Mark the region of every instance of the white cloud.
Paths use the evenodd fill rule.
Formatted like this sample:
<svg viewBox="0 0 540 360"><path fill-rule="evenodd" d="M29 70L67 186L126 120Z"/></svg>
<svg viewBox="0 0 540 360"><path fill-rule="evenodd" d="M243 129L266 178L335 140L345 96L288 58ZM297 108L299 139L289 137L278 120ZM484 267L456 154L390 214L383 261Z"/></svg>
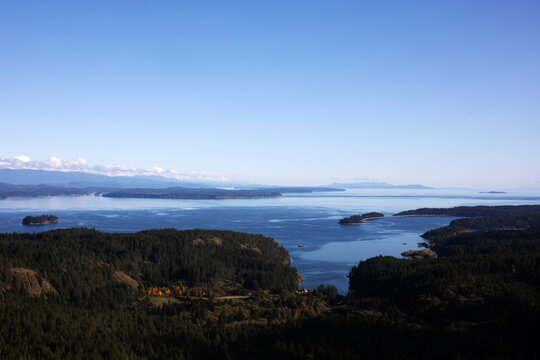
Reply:
<svg viewBox="0 0 540 360"><path fill-rule="evenodd" d="M15 156L14 158L23 162L29 162L31 160L30 157L23 155L17 155L19 156Z"/></svg>
<svg viewBox="0 0 540 360"><path fill-rule="evenodd" d="M27 156L23 155L20 155L9 158L0 158L0 168L7 169L24 169L54 171L63 171L65 172L76 171L111 176L133 176L137 175L158 176L180 180L193 181L227 181L232 179L222 175L210 172L203 172L191 171L183 173L173 169L165 169L155 166L151 168L147 169L136 168L131 166L113 165L89 165L87 161L83 158L79 157L75 160L71 160L61 159L53 156L44 161L34 160Z"/></svg>

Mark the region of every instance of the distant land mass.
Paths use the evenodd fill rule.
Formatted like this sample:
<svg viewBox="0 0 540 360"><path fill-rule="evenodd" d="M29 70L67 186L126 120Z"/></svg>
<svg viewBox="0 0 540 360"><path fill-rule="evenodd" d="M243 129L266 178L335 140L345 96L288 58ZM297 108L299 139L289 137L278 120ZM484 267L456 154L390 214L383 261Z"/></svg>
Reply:
<svg viewBox="0 0 540 360"><path fill-rule="evenodd" d="M280 197L281 193L276 191L254 190L235 190L213 189L197 189L175 188L168 188L166 189L123 189L111 192L104 193L102 196L112 198L143 198L166 199L243 199Z"/></svg>
<svg viewBox="0 0 540 360"><path fill-rule="evenodd" d="M332 187L312 187L308 186L304 187L277 187L279 186L271 187L257 187L244 188L238 187L234 190L248 190L271 191L276 191L282 193L302 193L323 192L328 192L345 191L345 189Z"/></svg>
<svg viewBox="0 0 540 360"><path fill-rule="evenodd" d="M72 196L95 195L112 198L143 198L166 199L198 199L202 200L217 199L243 199L270 198L282 196L282 193L309 193L319 191L343 191L343 189L306 187L282 188L264 188L242 189L198 188L171 187L167 188L123 188L101 187L87 187L83 188L46 185L17 185L0 183L0 199L16 197L68 196Z"/></svg>
<svg viewBox="0 0 540 360"><path fill-rule="evenodd" d="M465 217L490 217L497 216L501 217L524 216L533 214L535 215L540 213L540 205L502 205L498 206L461 206L450 208L421 208L414 210L401 211L393 216L442 216Z"/></svg>
<svg viewBox="0 0 540 360"><path fill-rule="evenodd" d="M46 185L19 185L0 183L0 199L15 197L29 197L52 196L79 196L108 191L106 188L76 188Z"/></svg>
<svg viewBox="0 0 540 360"><path fill-rule="evenodd" d="M18 169L0 169L0 199L16 197L67 196L98 195L114 198L148 198L171 199L243 199L277 197L285 193L301 193L343 191L345 190L333 187L293 186L276 186L245 184L213 181L197 182L184 181L156 176L109 176L93 174L82 172L70 172Z"/></svg>
<svg viewBox="0 0 540 360"><path fill-rule="evenodd" d="M151 190L175 188L194 189L199 193L201 189L246 190L285 193L302 193L336 191L344 191L344 189L335 187L293 186L274 186L227 181L188 181L166 178L159 176L110 176L94 174L83 172L71 172L19 169L0 169L0 192L11 191L21 192L18 196L32 196L23 193L45 193L42 195L76 195L92 193L105 193L115 189L138 189Z"/></svg>
<svg viewBox="0 0 540 360"><path fill-rule="evenodd" d="M400 185L396 185L390 184L383 182L361 182L357 183L334 183L329 186L344 188L355 189L433 189L433 187L429 187L422 185L418 184Z"/></svg>
<svg viewBox="0 0 540 360"><path fill-rule="evenodd" d="M76 188L45 185L17 185L0 183L0 199L18 197L68 196L99 195L104 197L119 198L147 198L170 199L231 199L235 198L242 199L256 198L279 197L282 193L275 191L253 190L229 190L210 188L203 188L197 189L176 187L161 189L125 189L96 187Z"/></svg>
<svg viewBox="0 0 540 360"><path fill-rule="evenodd" d="M229 182L207 181L186 181L158 176L110 176L80 172L47 171L43 170L19 169L0 169L0 183L5 183L23 185L49 185L79 188L92 187L125 188L151 188L155 189L179 186L190 188L237 186L237 183Z"/></svg>

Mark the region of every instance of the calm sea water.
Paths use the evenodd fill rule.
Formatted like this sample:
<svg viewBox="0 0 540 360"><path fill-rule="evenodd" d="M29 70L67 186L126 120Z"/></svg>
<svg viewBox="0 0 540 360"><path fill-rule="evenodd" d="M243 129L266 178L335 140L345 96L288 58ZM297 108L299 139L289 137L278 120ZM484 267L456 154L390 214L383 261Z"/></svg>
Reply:
<svg viewBox="0 0 540 360"><path fill-rule="evenodd" d="M52 197L29 199L20 198L0 200L0 232L29 232L72 227L87 227L110 232L133 232L145 229L162 228L190 229L195 228L232 230L260 234L274 238L288 250L295 266L305 279L303 287L313 288L322 283L336 285L341 293L346 293L348 285L347 274L352 266L369 257L380 255L400 256L400 252L417 248L417 243L423 240L418 236L428 230L447 225L453 218L441 217L384 218L357 226L344 226L337 224L341 217L373 211L379 211L388 215L404 210L426 207L448 207L464 205L503 205L540 204L540 196L525 194L480 194L471 191L441 190L353 190L339 193L293 194L274 199L228 200L177 200L104 198L93 196L71 197ZM21 225L22 217L50 213L58 216L62 222L41 227L28 227Z"/></svg>

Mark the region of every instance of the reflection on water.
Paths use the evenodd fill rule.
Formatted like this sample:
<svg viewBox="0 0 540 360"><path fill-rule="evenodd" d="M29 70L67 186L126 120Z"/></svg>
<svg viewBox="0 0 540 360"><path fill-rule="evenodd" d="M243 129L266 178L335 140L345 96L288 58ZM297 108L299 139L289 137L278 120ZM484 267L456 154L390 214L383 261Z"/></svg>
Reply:
<svg viewBox="0 0 540 360"><path fill-rule="evenodd" d="M169 228L186 229L199 228L233 230L261 234L274 238L288 250L295 266L305 278L304 287L315 288L319 283L335 284L343 294L347 289L347 275L351 266L356 265L360 260L379 255L399 256L402 251L416 248L421 234L428 230L448 224L453 218L443 217L385 218L358 226L343 226L336 222L343 217L373 211L379 211L389 215L399 211L423 207L447 207L465 205L540 204L540 198L498 194L491 196L473 193L466 194L426 192L422 189L421 194L401 191L370 192L363 190L356 190L351 192L290 195L274 199L222 200L113 199L92 196L74 197L56 197L29 199L9 199L0 201L0 232L24 232L83 226L111 232L131 232L152 228ZM60 217L61 223L38 227L27 227L20 224L25 215L38 215L43 213L51 213Z"/></svg>

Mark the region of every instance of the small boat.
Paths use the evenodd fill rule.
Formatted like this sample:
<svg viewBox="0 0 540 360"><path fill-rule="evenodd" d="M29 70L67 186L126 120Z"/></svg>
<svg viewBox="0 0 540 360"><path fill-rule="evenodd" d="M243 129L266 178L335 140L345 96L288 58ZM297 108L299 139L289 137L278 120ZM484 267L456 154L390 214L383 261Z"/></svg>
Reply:
<svg viewBox="0 0 540 360"><path fill-rule="evenodd" d="M304 247L304 244L299 244L296 246L300 247Z"/></svg>

